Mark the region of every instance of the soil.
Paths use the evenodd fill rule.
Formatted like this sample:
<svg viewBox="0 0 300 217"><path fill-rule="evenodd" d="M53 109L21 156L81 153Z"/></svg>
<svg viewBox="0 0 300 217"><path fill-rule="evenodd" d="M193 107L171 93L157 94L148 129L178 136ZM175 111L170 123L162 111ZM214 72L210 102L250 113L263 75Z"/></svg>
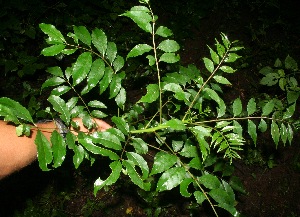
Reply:
<svg viewBox="0 0 300 217"><path fill-rule="evenodd" d="M214 216L210 207L205 204L200 208L180 196L176 190L168 195L164 195L157 201L153 200L152 203L146 203L138 193L137 188L124 179L113 187L100 191L94 198L92 182L97 178L97 174L105 162L100 162L92 167L84 164L79 171L72 169L71 163L67 161L61 169L48 173L41 172L36 163L0 182L0 216L105 216L109 217L122 216L155 216L155 212L161 216ZM251 24L259 28L263 28L256 19L259 12L243 6L236 8L230 6L218 7L202 18L194 28L190 37L182 41L183 49L181 56L184 65L195 63L199 68L203 67L201 58L209 55L206 44L214 45L214 38L218 37L220 32L228 34L230 39L239 39L243 45L251 50L251 56L246 56L246 62L252 62L248 67L241 68L239 73L229 77L233 87L228 89L225 95L229 102L237 97L247 100L259 91L257 85L259 79L258 66L270 64L278 57L283 58L288 54L300 61L300 42L298 8L292 1L285 1L281 8L285 25L270 25L264 34L250 30ZM256 161L238 160L234 162L235 170L234 175L239 177L245 187L246 194L237 193L237 208L243 216L254 217L293 217L300 216L300 148L298 144L299 135L296 135L292 146L275 148L270 137L266 135L261 135L256 148L259 154ZM132 101L139 99L139 90L133 90L129 95ZM165 13L162 19L164 23L168 24L168 20L172 19L172 14ZM220 216L229 216L224 212L220 211ZM235 16L227 16L235 12ZM287 29L292 30L286 33ZM297 14L294 9L298 10Z"/></svg>

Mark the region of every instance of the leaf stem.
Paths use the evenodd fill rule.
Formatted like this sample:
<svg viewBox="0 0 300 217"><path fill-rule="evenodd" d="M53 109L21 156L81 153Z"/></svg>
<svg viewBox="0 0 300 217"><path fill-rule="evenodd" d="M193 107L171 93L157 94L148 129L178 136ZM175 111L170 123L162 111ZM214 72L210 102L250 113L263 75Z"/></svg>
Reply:
<svg viewBox="0 0 300 217"><path fill-rule="evenodd" d="M155 18L152 10L150 6L150 4L148 4L153 21L152 24L152 41L154 53L155 62L157 71L158 82L159 90L159 122L161 125L162 121L162 93L161 84L160 71L158 59L157 55L155 39Z"/></svg>

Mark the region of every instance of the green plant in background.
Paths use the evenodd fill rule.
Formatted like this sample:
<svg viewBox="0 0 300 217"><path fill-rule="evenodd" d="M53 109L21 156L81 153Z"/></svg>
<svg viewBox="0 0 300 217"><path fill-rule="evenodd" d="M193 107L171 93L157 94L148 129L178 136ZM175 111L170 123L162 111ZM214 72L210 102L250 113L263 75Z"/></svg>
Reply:
<svg viewBox="0 0 300 217"><path fill-rule="evenodd" d="M97 132L86 134L80 132L76 137L71 131L63 138L58 132L53 131L50 143L39 130L35 141L38 148L38 159L41 169L45 171L59 167L63 162L68 148L74 152L73 162L77 169L84 159L94 162L99 156L110 159L111 174L107 177L99 177L94 184L94 194L104 187L115 184L120 177L121 173L128 176L130 181L146 192L151 192L155 195L178 187L182 197L193 198L200 205L205 201L209 203L216 216L219 216L216 207L225 209L234 216L238 216L234 191L244 192L240 180L232 175L233 171L232 161L239 157L245 141L241 122L247 122L247 131L255 145L257 140L257 130L266 131L269 124L272 137L277 147L279 141L291 143L293 136L293 123L291 117L296 110L276 99L259 100L252 97L246 104L246 110L243 109L243 104L240 98L235 99L231 105L227 105L222 97L222 86L232 84L224 75L237 72L229 65L241 57L236 53L243 48L238 45L238 41L231 42L225 34L221 33L221 40L216 40L216 49L209 47L210 57L204 57L203 61L207 73L202 73L193 64L186 67L178 65L177 70L165 73L161 72L161 64L174 64L179 62L179 44L171 38L173 34L169 28L155 24L158 18L154 15L148 0L140 0L141 5L133 7L121 15L130 18L148 35L151 40L133 47L125 59L118 54L117 45L109 40L103 30L96 28L90 33L85 26L74 26L73 31L64 36L54 25L41 23L40 28L48 37L47 42L50 46L42 50L43 56L69 55L79 53L75 62L64 70L57 66L47 69L52 76L42 85L42 89L54 87L48 99L52 106L45 110L54 117L59 116L67 126L71 125L77 130L77 125L71 118L81 117L85 126L90 129L96 127L93 118L103 118L107 116L107 105L109 100L114 99L116 106L110 105L109 111L115 127L103 132ZM121 85L126 75L125 61L145 54L149 65L157 77L156 83L151 83L146 86L147 93L134 105L126 104L126 89ZM18 125L19 134L28 134L29 128L24 122L34 123L30 113L18 103L8 98L0 98L0 115ZM150 150L155 152L151 168L145 158ZM143 139L145 134L151 135L154 141L148 143ZM65 94L71 92L75 94L69 98ZM94 99L85 100L86 95ZM99 94L95 97L94 90Z"/></svg>

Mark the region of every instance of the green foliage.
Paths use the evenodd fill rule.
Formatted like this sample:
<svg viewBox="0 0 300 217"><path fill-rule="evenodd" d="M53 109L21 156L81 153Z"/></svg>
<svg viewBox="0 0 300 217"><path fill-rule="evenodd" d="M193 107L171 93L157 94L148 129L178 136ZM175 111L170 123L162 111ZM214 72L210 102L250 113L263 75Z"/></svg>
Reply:
<svg viewBox="0 0 300 217"><path fill-rule="evenodd" d="M94 118L103 118L107 116L106 111L109 105L115 127L103 132L85 133L79 132L77 136L69 131L64 139L57 131L52 132L51 141L47 140L39 130L35 139L38 149L38 158L41 169L46 171L59 167L63 162L68 149L74 151L73 164L77 169L84 159L93 163L99 156L110 160L110 174L107 178L99 177L94 184L94 194L106 186L114 185L124 173L129 180L144 191L160 192L178 188L183 197L193 198L200 205L207 200L217 217L216 207L224 209L234 216L238 216L234 191L245 193L241 183L237 177L232 177L232 161L239 157L245 141L241 122L247 123L247 131L254 143L257 144L258 130L265 132L270 124L270 132L275 144L291 142L293 137L293 126L291 118L294 113L299 93L297 81L292 75L286 78L282 70L274 71L267 67L260 72L265 75L260 83L273 86L278 82L281 89L287 92L287 103L283 103L276 98L260 99L250 98L244 111L242 99L236 98L231 105L227 105L222 97L222 87L231 83L225 77L227 73L233 74L237 71L231 64L240 58L237 52L242 49L237 40L232 42L222 33L214 48L208 47L211 55L203 58L205 73L200 72L194 65L185 66L175 65L176 72L161 73L161 64L178 64L181 59L178 53L180 46L172 37L172 31L164 26L156 26L157 17L153 13L148 0L140 0L141 5L133 7L121 15L129 18L152 39L149 43L142 43L134 46L127 55L126 61L145 54L151 69L157 76L157 82L148 84L146 88L147 92L132 107L126 104L126 89L121 85L126 76L125 59L118 54L117 45L109 39L103 30L96 28L90 32L85 26L74 26L72 31L65 36L54 25L42 23L39 28L49 37L45 40L49 46L40 51L44 56L77 55L74 63L65 69L58 66L47 68L51 76L44 83L41 89L53 88L48 99L52 107L45 111L54 116L59 116L67 126L74 126L73 118L78 117L82 118L84 125L89 129L95 128ZM24 122L33 122L30 113L18 103L7 98L0 98L0 116L4 116L5 120L20 124ZM296 62L289 57L285 61L285 68L294 72L298 70ZM149 144L143 140L143 134L153 134L157 143ZM151 165L144 157L151 150L156 153ZM112 98L115 102L115 106L107 103ZM276 61L276 67L281 67L280 61ZM91 97L84 100L83 95Z"/></svg>

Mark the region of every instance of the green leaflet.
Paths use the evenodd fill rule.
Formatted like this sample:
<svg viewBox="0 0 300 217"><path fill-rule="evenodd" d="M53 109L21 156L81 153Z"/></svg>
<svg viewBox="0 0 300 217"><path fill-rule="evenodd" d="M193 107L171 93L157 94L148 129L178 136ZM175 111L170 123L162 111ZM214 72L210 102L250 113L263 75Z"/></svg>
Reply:
<svg viewBox="0 0 300 217"><path fill-rule="evenodd" d="M290 145L291 145L293 137L293 133L294 135L292 127L289 123L288 125L288 140Z"/></svg>
<svg viewBox="0 0 300 217"><path fill-rule="evenodd" d="M218 117L222 117L225 114L226 106L222 98L220 98L218 94L213 90L209 88L204 88L203 92L206 94L219 105L219 108L217 108L218 112Z"/></svg>
<svg viewBox="0 0 300 217"><path fill-rule="evenodd" d="M224 190L220 188L216 189L212 189L209 193L210 196L217 202L219 207L223 208L229 212L233 215L235 216L237 212L234 206L235 200L232 199L228 193Z"/></svg>
<svg viewBox="0 0 300 217"><path fill-rule="evenodd" d="M85 44L89 46L90 48L91 44L91 36L89 32L86 28L85 26L74 26L73 29L75 34L77 38Z"/></svg>
<svg viewBox="0 0 300 217"><path fill-rule="evenodd" d="M80 54L75 63L73 67L72 74L73 80L73 84L74 86L77 85L83 81L87 76L91 68L92 64L92 57L90 52L83 52L85 53Z"/></svg>
<svg viewBox="0 0 300 217"><path fill-rule="evenodd" d="M71 114L70 113L67 106L66 105L65 101L61 98L59 96L51 95L48 99L49 102L53 105L53 109L59 113L60 113L60 118L68 125L69 125L70 119Z"/></svg>
<svg viewBox="0 0 300 217"><path fill-rule="evenodd" d="M123 107L126 101L126 92L124 88L122 87L119 92L117 96L115 98L116 104L117 102L118 107L123 109Z"/></svg>
<svg viewBox="0 0 300 217"><path fill-rule="evenodd" d="M109 61L112 66L113 64L113 63L117 55L117 47L115 43L113 42L108 42L107 45L106 56Z"/></svg>
<svg viewBox="0 0 300 217"><path fill-rule="evenodd" d="M166 53L162 54L159 60L159 62L174 63L178 62L180 59L180 58L179 54L171 53Z"/></svg>
<svg viewBox="0 0 300 217"><path fill-rule="evenodd" d="M222 66L221 65L220 70L226 73L233 73L237 70L234 70L232 67L228 66Z"/></svg>
<svg viewBox="0 0 300 217"><path fill-rule="evenodd" d="M141 177L137 172L134 167L134 162L133 162L129 160L125 160L124 159L123 164L125 167L129 177L130 177L131 181L142 189L148 191L150 190L151 184L147 182L146 184L143 179Z"/></svg>
<svg viewBox="0 0 300 217"><path fill-rule="evenodd" d="M208 46L210 52L211 58L215 64L219 64L220 62L220 60L218 54Z"/></svg>
<svg viewBox="0 0 300 217"><path fill-rule="evenodd" d="M104 75L102 79L99 83L100 90L100 94L102 94L108 87L112 79L114 74L113 70L109 67L107 67L106 66Z"/></svg>
<svg viewBox="0 0 300 217"><path fill-rule="evenodd" d="M273 86L273 85L277 84L279 77L280 76L276 73L270 73L268 74L264 77L261 79L260 84L269 86Z"/></svg>
<svg viewBox="0 0 300 217"><path fill-rule="evenodd" d="M146 58L147 58L149 62L149 66L153 66L156 62L156 60L154 56L152 55L147 55Z"/></svg>
<svg viewBox="0 0 300 217"><path fill-rule="evenodd" d="M214 70L214 65L213 61L212 61L209 59L205 57L203 59L205 66L205 67L211 74Z"/></svg>
<svg viewBox="0 0 300 217"><path fill-rule="evenodd" d="M276 144L276 149L277 147L279 142L280 134L279 128L276 122L274 121L272 121L271 126L271 135L275 144Z"/></svg>
<svg viewBox="0 0 300 217"><path fill-rule="evenodd" d="M54 76L61 77L63 77L63 73L60 67L56 66L54 67L48 67L46 71Z"/></svg>
<svg viewBox="0 0 300 217"><path fill-rule="evenodd" d="M53 167L56 168L60 166L63 162L65 158L66 152L66 144L60 133L56 132L58 131L53 131L53 132L51 136L51 140L53 156Z"/></svg>
<svg viewBox="0 0 300 217"><path fill-rule="evenodd" d="M194 194L195 200L196 198L197 203L201 205L204 200L206 200L206 198L204 194L200 191L195 191Z"/></svg>
<svg viewBox="0 0 300 217"><path fill-rule="evenodd" d="M242 102L240 98L238 98L234 100L232 107L233 109L233 113L234 117L239 116L241 114L242 110Z"/></svg>
<svg viewBox="0 0 300 217"><path fill-rule="evenodd" d="M117 150L121 150L122 148L120 141L117 136L116 136L110 132L106 131L104 132L96 132L92 134L92 142L94 143L101 144L106 147L112 149Z"/></svg>
<svg viewBox="0 0 300 217"><path fill-rule="evenodd" d="M218 82L218 83L227 85L231 85L231 82L230 84L229 80L222 76L215 75L214 77L213 75L213 79Z"/></svg>
<svg viewBox="0 0 300 217"><path fill-rule="evenodd" d="M118 94L122 87L121 85L122 81L125 77L125 73L124 71L122 72L117 74L113 76L113 77L109 86L110 88L110 99L116 97L117 93Z"/></svg>
<svg viewBox="0 0 300 217"><path fill-rule="evenodd" d="M288 135L288 129L282 122L280 129L280 134L284 147L287 141Z"/></svg>
<svg viewBox="0 0 300 217"><path fill-rule="evenodd" d="M50 24L40 23L39 26L42 31L49 36L49 38L48 43L53 44L60 44L66 42L63 36L60 31L56 29L56 27Z"/></svg>
<svg viewBox="0 0 300 217"><path fill-rule="evenodd" d="M137 45L133 48L132 49L128 54L127 56L127 60L129 58L138 56L148 52L154 48L147 44L139 44Z"/></svg>
<svg viewBox="0 0 300 217"><path fill-rule="evenodd" d="M262 116L266 116L270 114L273 110L275 105L275 102L272 100L269 101L263 106L262 111Z"/></svg>
<svg viewBox="0 0 300 217"><path fill-rule="evenodd" d="M251 137L255 145L256 145L257 136L256 127L255 123L253 121L249 120L248 121L248 133Z"/></svg>
<svg viewBox="0 0 300 217"><path fill-rule="evenodd" d="M115 72L115 73L119 71L121 69L122 69L125 63L124 60L124 58L118 55L117 55L114 61L113 60L113 65Z"/></svg>
<svg viewBox="0 0 300 217"><path fill-rule="evenodd" d="M152 18L150 14L149 15L149 10L147 7L141 6L134 6L136 7L132 7L130 11L126 11L128 12L122 14L121 16L126 16L130 18L142 29L146 32L152 33L152 27L150 23L151 21L152 23Z"/></svg>
<svg viewBox="0 0 300 217"><path fill-rule="evenodd" d="M199 179L199 182L207 188L210 189L215 189L220 187L221 185L221 183L217 177L213 175L209 174L204 174L206 175L202 175Z"/></svg>
<svg viewBox="0 0 300 217"><path fill-rule="evenodd" d="M6 97L1 97L0 100L0 116L4 116L4 120L9 121L11 121L17 124L19 123L18 118L22 119L29 122L34 123L32 118L28 110L19 103L13 100Z"/></svg>
<svg viewBox="0 0 300 217"><path fill-rule="evenodd" d="M121 131L124 135L128 135L129 129L129 124L127 123L126 122L122 117L118 117L114 116L111 120L116 124L117 128L121 130Z"/></svg>
<svg viewBox="0 0 300 217"><path fill-rule="evenodd" d="M240 192L244 194L246 194L246 191L242 183L242 182L239 177L234 176L233 175L230 179L229 183L231 187L235 190Z"/></svg>
<svg viewBox="0 0 300 217"><path fill-rule="evenodd" d="M108 132L116 136L121 142L125 142L125 138L126 139L124 134L123 134L121 130L114 128L110 128L106 130Z"/></svg>
<svg viewBox="0 0 300 217"><path fill-rule="evenodd" d="M216 42L217 52L218 54L222 59L225 53L225 47L216 40L217 44Z"/></svg>
<svg viewBox="0 0 300 217"><path fill-rule="evenodd" d="M163 26L159 26L158 29L157 29L155 34L156 34L163 37L168 37L173 35L172 31L168 28Z"/></svg>
<svg viewBox="0 0 300 217"><path fill-rule="evenodd" d="M295 111L296 107L296 103L294 103L288 107L287 108L285 112L283 114L283 119L287 119L292 117Z"/></svg>
<svg viewBox="0 0 300 217"><path fill-rule="evenodd" d="M86 87L82 90L81 94L83 95L87 93L93 88L97 85L100 80L104 75L105 69L105 64L103 60L101 59L96 59L92 64L90 71L87 77L87 83Z"/></svg>
<svg viewBox="0 0 300 217"><path fill-rule="evenodd" d="M176 119L172 119L172 120L166 122L162 125L170 126L169 127L175 130L185 130L186 128L185 124L180 120Z"/></svg>
<svg viewBox="0 0 300 217"><path fill-rule="evenodd" d="M285 60L284 62L285 66L285 68L290 70L292 71L296 71L298 70L298 66L296 61L291 57L288 55Z"/></svg>
<svg viewBox="0 0 300 217"><path fill-rule="evenodd" d="M45 56L54 56L60 53L65 47L65 45L63 44L56 44L49 47L45 48L41 51L41 55L42 54Z"/></svg>
<svg viewBox="0 0 300 217"><path fill-rule="evenodd" d="M48 79L43 83L43 84L41 88L42 91L45 87L46 88L52 86L57 86L65 82L65 81L63 78L59 77L53 77Z"/></svg>
<svg viewBox="0 0 300 217"><path fill-rule="evenodd" d="M249 116L256 112L256 103L254 98L251 98L248 103L247 105L247 109L248 115Z"/></svg>
<svg viewBox="0 0 300 217"><path fill-rule="evenodd" d="M93 142L93 138L90 136L86 135L82 133L79 133L78 138L78 142L86 149L90 152L94 154L98 154L100 155L109 157L112 160L118 160L119 158L119 156L115 153L111 151L100 147L95 145Z"/></svg>
<svg viewBox="0 0 300 217"><path fill-rule="evenodd" d="M109 165L110 167L112 172L106 180L102 180L100 177L95 181L94 186L94 194L96 197L97 192L103 188L105 186L111 185L113 184L119 179L122 168L122 163L121 165L120 161L114 161Z"/></svg>
<svg viewBox="0 0 300 217"><path fill-rule="evenodd" d="M159 49L165 52L169 53L178 51L180 48L179 44L176 41L168 39L163 41L158 45L157 49Z"/></svg>
<svg viewBox="0 0 300 217"><path fill-rule="evenodd" d="M175 93L179 92L183 92L183 90L179 84L173 83L169 83L165 82L167 83L163 83L163 85L162 89L168 91L174 92Z"/></svg>
<svg viewBox="0 0 300 217"><path fill-rule="evenodd" d="M64 85L61 86L57 87L52 90L50 94L51 95L59 96L64 94L68 92L68 91L72 89L68 86Z"/></svg>
<svg viewBox="0 0 300 217"><path fill-rule="evenodd" d="M191 128L191 130L195 136L198 142L202 156L202 160L205 161L210 151L210 149L209 145L205 139L205 137L207 137L211 136L210 131L211 133L211 129L209 128L204 127L200 126L196 126L196 127Z"/></svg>
<svg viewBox="0 0 300 217"><path fill-rule="evenodd" d="M147 94L141 98L138 102L144 102L151 103L155 101L159 98L159 88L157 84L150 84L146 87L147 89Z"/></svg>
<svg viewBox="0 0 300 217"><path fill-rule="evenodd" d="M102 56L103 58L106 52L107 46L107 37L103 31L97 28L92 31L92 41L94 46L95 46Z"/></svg>
<svg viewBox="0 0 300 217"><path fill-rule="evenodd" d="M147 143L146 143L140 138L134 138L133 136L131 144L134 148L136 153L141 154L146 154L148 151L148 147Z"/></svg>
<svg viewBox="0 0 300 217"><path fill-rule="evenodd" d="M187 178L183 180L180 184L180 194L185 197L190 197L192 194L188 192L188 188L190 184L194 182L195 181L191 178Z"/></svg>
<svg viewBox="0 0 300 217"><path fill-rule="evenodd" d="M92 100L94 101L90 101L88 104L88 106L96 108L107 108L107 106L103 103L97 100Z"/></svg>
<svg viewBox="0 0 300 217"><path fill-rule="evenodd" d="M39 164L40 168L44 171L49 171L48 166L52 161L53 158L50 143L40 130L38 130L37 133L37 135L35 139L35 144L37 145L38 157Z"/></svg>
<svg viewBox="0 0 300 217"><path fill-rule="evenodd" d="M231 45L230 41L229 41L227 36L223 33L219 34L221 35L221 38L224 45L226 49L229 49L230 43Z"/></svg>
<svg viewBox="0 0 300 217"><path fill-rule="evenodd" d="M228 53L228 54L224 61L228 63L233 62L234 62L238 59L242 57L240 56L235 53Z"/></svg>
<svg viewBox="0 0 300 217"><path fill-rule="evenodd" d="M265 132L267 129L267 124L264 119L261 119L259 124L258 128L261 132Z"/></svg>
<svg viewBox="0 0 300 217"><path fill-rule="evenodd" d="M155 155L154 160L153 167L151 171L150 175L152 175L156 174L161 173L167 170L174 165L177 161L177 157L174 155L169 154L165 152L159 152Z"/></svg>
<svg viewBox="0 0 300 217"><path fill-rule="evenodd" d="M129 160L134 163L134 165L138 166L141 169L142 173L142 177L141 177L143 180L147 178L148 178L149 172L148 164L147 163L142 156L134 152L126 152L126 155L128 159Z"/></svg>
<svg viewBox="0 0 300 217"><path fill-rule="evenodd" d="M180 184L185 178L186 176L186 172L184 168L182 167L173 167L163 173L161 177L159 179L157 185L156 191L161 192L161 191L170 190L174 188Z"/></svg>

